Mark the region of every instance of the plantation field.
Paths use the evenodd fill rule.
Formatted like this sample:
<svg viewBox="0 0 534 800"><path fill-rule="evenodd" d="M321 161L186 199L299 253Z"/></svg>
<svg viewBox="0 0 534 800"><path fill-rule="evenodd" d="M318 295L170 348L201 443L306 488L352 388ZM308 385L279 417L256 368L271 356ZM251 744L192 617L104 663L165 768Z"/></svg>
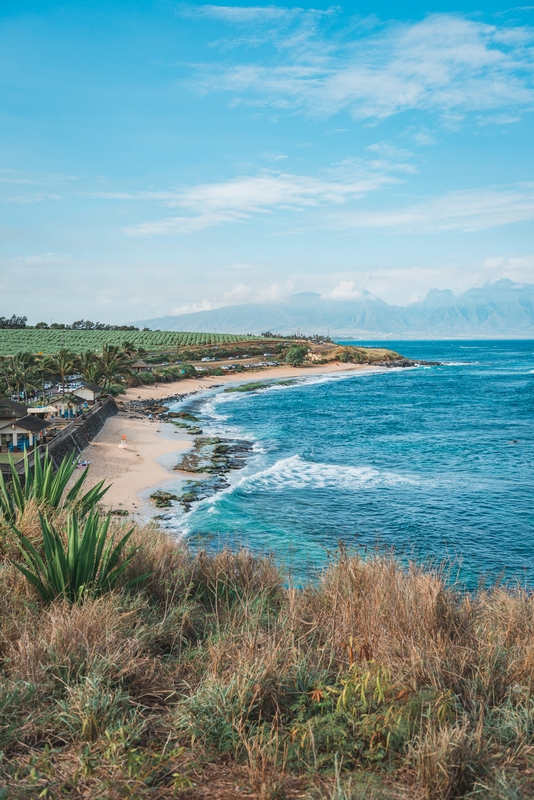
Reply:
<svg viewBox="0 0 534 800"><path fill-rule="evenodd" d="M79 354L88 350L101 351L103 344L120 345L127 341L138 347L143 347L148 351L185 346L224 344L229 344L239 341L255 339L259 337L227 334L160 331L136 331L68 330L24 329L12 330L0 329L0 356L14 355L21 352L53 354L63 347Z"/></svg>

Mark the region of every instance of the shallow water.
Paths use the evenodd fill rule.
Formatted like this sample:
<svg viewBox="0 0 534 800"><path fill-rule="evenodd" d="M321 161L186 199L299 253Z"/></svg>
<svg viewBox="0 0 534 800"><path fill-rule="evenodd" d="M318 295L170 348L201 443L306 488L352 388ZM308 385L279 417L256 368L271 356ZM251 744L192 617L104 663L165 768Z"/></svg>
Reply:
<svg viewBox="0 0 534 800"><path fill-rule="evenodd" d="M230 488L196 505L188 515L174 508L167 525L175 531L204 545L243 544L257 551L271 551L302 579L321 567L339 542L366 549L378 544L419 560L454 560L465 585L474 587L481 578L492 579L502 575L534 586L533 462L534 458L534 341L461 342L390 342L386 345L408 357L444 362L441 366L365 373L350 373L299 379L296 384L249 393L219 393L185 404L202 417L203 431L252 439L256 447L244 470L230 473Z"/></svg>

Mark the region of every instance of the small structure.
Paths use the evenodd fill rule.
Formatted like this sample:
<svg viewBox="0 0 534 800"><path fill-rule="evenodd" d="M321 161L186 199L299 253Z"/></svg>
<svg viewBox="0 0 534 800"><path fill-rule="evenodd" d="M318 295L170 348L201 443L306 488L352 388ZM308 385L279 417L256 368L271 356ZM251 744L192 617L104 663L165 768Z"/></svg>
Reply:
<svg viewBox="0 0 534 800"><path fill-rule="evenodd" d="M32 449L35 444L39 444L45 431L51 424L49 421L36 418L34 415L27 415L10 422L0 421L0 439L2 452L13 451L18 451L26 449Z"/></svg>
<svg viewBox="0 0 534 800"><path fill-rule="evenodd" d="M89 381L79 389L75 390L72 394L77 400L87 401L88 405L92 405L98 401L102 393L102 388L98 385Z"/></svg>
<svg viewBox="0 0 534 800"><path fill-rule="evenodd" d="M0 397L0 427L4 420L11 421L21 418L27 415L28 411L27 407L23 404L11 400L11 399L4 397Z"/></svg>
<svg viewBox="0 0 534 800"><path fill-rule="evenodd" d="M35 416L40 419L50 420L58 415L58 410L55 405L49 404L51 405L43 406L28 407L27 413Z"/></svg>
<svg viewBox="0 0 534 800"><path fill-rule="evenodd" d="M153 365L147 363L141 360L138 360L129 367L134 373L138 374L142 372L151 372L153 369Z"/></svg>

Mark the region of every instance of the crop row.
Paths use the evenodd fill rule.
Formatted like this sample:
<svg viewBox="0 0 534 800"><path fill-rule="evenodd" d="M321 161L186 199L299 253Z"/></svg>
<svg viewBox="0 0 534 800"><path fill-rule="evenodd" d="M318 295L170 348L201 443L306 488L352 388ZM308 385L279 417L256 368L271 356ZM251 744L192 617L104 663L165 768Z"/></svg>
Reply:
<svg viewBox="0 0 534 800"><path fill-rule="evenodd" d="M257 337L228 334L181 332L165 331L120 331L21 329L17 330L4 330L0 331L0 356L13 355L20 352L51 354L63 348L76 352L83 352L87 350L101 350L103 344L120 345L127 341L137 347L144 347L147 351L185 346L223 344L228 344Z"/></svg>

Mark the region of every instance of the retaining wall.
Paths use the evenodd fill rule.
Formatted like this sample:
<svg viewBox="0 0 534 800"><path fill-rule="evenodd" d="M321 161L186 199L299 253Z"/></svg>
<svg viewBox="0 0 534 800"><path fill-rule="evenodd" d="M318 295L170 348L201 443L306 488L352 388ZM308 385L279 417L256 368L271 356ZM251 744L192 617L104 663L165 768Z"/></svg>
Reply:
<svg viewBox="0 0 534 800"><path fill-rule="evenodd" d="M73 421L50 442L48 446L49 453L57 467L66 455L70 455L76 451L80 453L89 445L103 427L108 418L117 414L119 410L113 397L108 397L104 402L93 407L87 414L85 419L78 419Z"/></svg>
<svg viewBox="0 0 534 800"><path fill-rule="evenodd" d="M28 459L31 466L35 458L36 453L41 453L47 448L54 464L57 468L65 456L75 452L80 453L96 436L103 427L107 419L117 414L119 410L114 398L110 396L101 403L97 404L85 415L85 419L81 418L74 420L59 433L48 445L40 447L30 453ZM21 459L17 464L17 470L21 475L24 471L24 463ZM0 464L3 473L10 473L9 465Z"/></svg>

